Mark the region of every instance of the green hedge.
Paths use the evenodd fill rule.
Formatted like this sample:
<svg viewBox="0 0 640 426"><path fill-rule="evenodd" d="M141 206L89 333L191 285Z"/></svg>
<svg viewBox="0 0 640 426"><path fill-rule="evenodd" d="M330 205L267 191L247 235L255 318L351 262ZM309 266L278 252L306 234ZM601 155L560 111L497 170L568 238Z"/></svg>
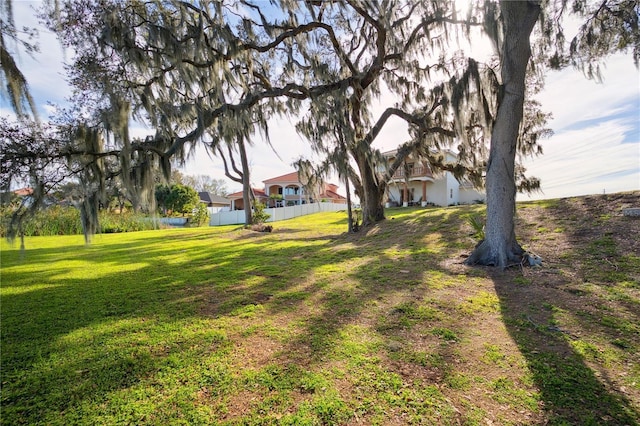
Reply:
<svg viewBox="0 0 640 426"><path fill-rule="evenodd" d="M25 236L46 236L83 234L79 211L75 208L71 207L52 206L37 213L24 224L24 232ZM142 215L125 212L121 214L104 211L99 212L100 233L111 233L128 232L154 229L154 223L146 217ZM6 237L8 224L11 219L12 210L8 208L2 208L1 213L2 220L0 226L0 236Z"/></svg>

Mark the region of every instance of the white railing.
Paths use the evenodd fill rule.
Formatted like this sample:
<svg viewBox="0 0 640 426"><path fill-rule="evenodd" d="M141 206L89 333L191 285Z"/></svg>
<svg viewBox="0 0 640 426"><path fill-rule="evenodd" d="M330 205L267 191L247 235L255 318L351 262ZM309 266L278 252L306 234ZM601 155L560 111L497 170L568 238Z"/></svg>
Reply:
<svg viewBox="0 0 640 426"><path fill-rule="evenodd" d="M272 222L290 219L300 216L321 212L338 211L347 209L347 204L331 203L313 203L287 207L273 208L268 208L264 209L265 213L271 215L267 222ZM236 211L221 212L210 215L209 226L216 226L236 224L244 224L245 218L245 212L242 210L234 210Z"/></svg>

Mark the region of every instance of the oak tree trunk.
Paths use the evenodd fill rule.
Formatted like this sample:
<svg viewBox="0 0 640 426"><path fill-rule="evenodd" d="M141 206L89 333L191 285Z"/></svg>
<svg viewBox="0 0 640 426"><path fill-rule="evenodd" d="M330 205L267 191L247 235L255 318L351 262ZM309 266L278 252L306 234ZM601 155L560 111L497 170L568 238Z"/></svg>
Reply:
<svg viewBox="0 0 640 426"><path fill-rule="evenodd" d="M354 232L354 221L351 202L351 197L350 193L349 180L348 176L345 175L346 198L347 203L348 223L348 233ZM355 229L357 229L359 225L356 223Z"/></svg>
<svg viewBox="0 0 640 426"><path fill-rule="evenodd" d="M362 204L362 227L367 226L385 219L383 201L384 191L376 180L375 173L370 162L363 155L356 158L362 182L361 206Z"/></svg>
<svg viewBox="0 0 640 426"><path fill-rule="evenodd" d="M243 198L243 202L245 215L245 226L249 226L253 223L252 217L253 199L252 194L252 190L250 182L250 174L245 144L243 139L239 138L238 146L240 155L242 171Z"/></svg>
<svg viewBox="0 0 640 426"><path fill-rule="evenodd" d="M529 38L540 13L540 4L532 1L501 1L500 4L504 33L501 51L501 72L503 84L497 115L492 132L490 151L486 177L487 205L487 220L485 228L485 238L475 249L465 263L470 265L477 264L496 266L505 268L511 264L520 262L524 253L516 238L514 226L516 187L514 172L517 142L522 117L525 92L525 78L527 67L531 54L531 50Z"/></svg>

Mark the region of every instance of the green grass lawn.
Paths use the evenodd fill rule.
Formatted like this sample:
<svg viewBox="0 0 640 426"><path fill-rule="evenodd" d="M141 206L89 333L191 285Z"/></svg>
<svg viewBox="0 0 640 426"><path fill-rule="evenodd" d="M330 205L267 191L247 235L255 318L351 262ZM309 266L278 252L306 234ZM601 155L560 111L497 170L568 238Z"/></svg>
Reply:
<svg viewBox="0 0 640 426"><path fill-rule="evenodd" d="M280 424L284 425L395 424L639 424L640 396L639 255L623 249L628 236L614 228L606 233L581 236L579 229L585 216L564 217L557 202L523 204L519 221L521 241L550 261L544 268L500 271L462 266L462 256L473 248L472 230L466 218L483 211L482 205L439 209L388 209L386 221L355 235L347 235L345 212L317 214L274 224L274 233L258 233L234 227L167 230L98 235L88 247L81 236L26 238L26 252L1 242L1 424ZM596 226L639 226L614 213L603 219L599 211ZM579 264L564 253L544 252L561 244L581 256ZM547 217L543 224L530 218Z"/></svg>

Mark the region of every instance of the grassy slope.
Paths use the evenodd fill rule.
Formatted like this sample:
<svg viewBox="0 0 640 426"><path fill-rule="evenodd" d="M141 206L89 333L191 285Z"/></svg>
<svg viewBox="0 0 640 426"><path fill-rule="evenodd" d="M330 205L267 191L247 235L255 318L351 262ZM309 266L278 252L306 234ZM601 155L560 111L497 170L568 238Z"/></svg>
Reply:
<svg viewBox="0 0 640 426"><path fill-rule="evenodd" d="M345 213L320 214L278 223L273 234L261 234L236 228L182 229L97 236L92 246L84 246L82 237L43 237L28 239L25 254L1 242L1 420L3 424L354 424L638 424L640 420L640 250L636 240L640 230L640 220L621 217L620 208L629 204L640 205L640 193L519 204L518 232L523 243L546 260L545 268L501 271L463 266L461 257L473 246L466 217L483 210L482 205L441 209L388 209L388 220L358 235L345 235Z"/></svg>

